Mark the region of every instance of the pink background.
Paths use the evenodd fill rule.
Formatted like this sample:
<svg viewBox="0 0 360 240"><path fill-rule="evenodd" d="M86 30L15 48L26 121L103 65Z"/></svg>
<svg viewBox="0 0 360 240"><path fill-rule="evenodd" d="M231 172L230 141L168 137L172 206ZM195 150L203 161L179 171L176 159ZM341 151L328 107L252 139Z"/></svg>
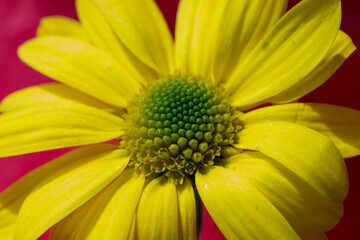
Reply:
<svg viewBox="0 0 360 240"><path fill-rule="evenodd" d="M50 81L47 77L41 75L20 62L16 54L17 47L26 40L33 37L40 18L51 15L63 15L76 18L74 0L0 0L0 99L14 91L26 87ZM360 111L360 79L359 74L360 54L358 50L349 58L336 74L321 87L302 99L305 102L315 102L335 104L354 108ZM345 213L340 223L332 230L328 234L329 239L360 239L358 227L360 223L360 157L346 159L350 181L350 192L345 202ZM4 158L0 159L0 192L26 173L63 153L68 150L55 150L15 157ZM360 46L360 0L342 0L343 12L342 29L350 35L357 46ZM157 0L173 32L178 0ZM204 215L202 239L224 239L216 226L205 211ZM294 5L299 0L290 0L290 5Z"/></svg>

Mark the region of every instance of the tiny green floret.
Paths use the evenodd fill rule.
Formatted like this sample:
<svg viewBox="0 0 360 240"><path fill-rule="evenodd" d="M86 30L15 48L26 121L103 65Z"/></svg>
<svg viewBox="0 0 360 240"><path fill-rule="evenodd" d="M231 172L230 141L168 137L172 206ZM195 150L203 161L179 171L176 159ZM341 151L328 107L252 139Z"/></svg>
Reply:
<svg viewBox="0 0 360 240"><path fill-rule="evenodd" d="M130 151L130 165L133 165L146 176L153 174L163 174L169 177L174 184L182 184L184 176L190 176L201 166L210 166L222 160L221 149L234 143L234 134L242 128L237 119L238 111L227 103L220 90L207 87L204 82L199 81L194 78L174 77L169 77L158 81L128 109L128 114L131 125L120 146Z"/></svg>

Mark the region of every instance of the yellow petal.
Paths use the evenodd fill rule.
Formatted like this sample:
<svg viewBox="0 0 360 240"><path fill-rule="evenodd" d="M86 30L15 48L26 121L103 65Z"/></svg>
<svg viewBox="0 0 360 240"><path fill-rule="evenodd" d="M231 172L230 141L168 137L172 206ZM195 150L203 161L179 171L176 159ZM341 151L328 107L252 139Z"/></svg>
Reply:
<svg viewBox="0 0 360 240"><path fill-rule="evenodd" d="M181 0L179 7L176 26L176 66L178 70L188 74L198 74L205 78L214 77L216 81L222 81L226 79L243 56L247 54L261 39L284 12L286 8L287 1L283 0L271 0L266 2L258 0L248 1L226 0L221 1L191 0Z"/></svg>
<svg viewBox="0 0 360 240"><path fill-rule="evenodd" d="M234 99L233 106L244 107L258 103L261 103L287 89L303 79L315 68L326 55L334 41L339 29L341 17L341 5L340 0L303 0L286 14L282 17L270 32L255 48L243 62L238 65L234 73L225 85L228 94L232 94Z"/></svg>
<svg viewBox="0 0 360 240"><path fill-rule="evenodd" d="M152 239L163 240L171 238L175 240L178 239L178 213L177 193L175 185L166 177L162 176L151 181L144 190L138 206L136 219L138 239L143 240Z"/></svg>
<svg viewBox="0 0 360 240"><path fill-rule="evenodd" d="M49 16L41 19L40 23L37 30L37 36L39 37L56 36L60 36L72 38L77 39L83 41L88 41L87 38L86 33L82 27L79 23L79 22L73 19L62 16Z"/></svg>
<svg viewBox="0 0 360 240"><path fill-rule="evenodd" d="M348 191L348 179L345 165L340 153L334 144L325 136L313 130L296 124L284 122L268 122L251 125L238 133L238 143L234 146L243 149L257 150L267 155L280 163L304 180L320 193L332 201L342 203Z"/></svg>
<svg viewBox="0 0 360 240"><path fill-rule="evenodd" d="M56 83L47 83L19 90L5 97L0 103L0 112L5 112L10 111L15 109L33 104L55 102L75 102L80 103L91 106L96 108L105 109L109 109L113 108L113 107L83 93L67 86L62 84Z"/></svg>
<svg viewBox="0 0 360 240"><path fill-rule="evenodd" d="M124 125L124 121L120 118L106 112L88 106L73 103L69 104L53 102L55 103L43 103L17 109L0 115L0 157L10 156L53 149L90 144L110 140L118 137L123 133Z"/></svg>
<svg viewBox="0 0 360 240"><path fill-rule="evenodd" d="M128 238L127 238L128 240L135 239L136 239L135 236L135 230L136 224L135 219L136 219L134 215L131 227Z"/></svg>
<svg viewBox="0 0 360 240"><path fill-rule="evenodd" d="M231 2L223 13L223 19L220 20L220 27L217 31L216 36L216 41L213 68L214 66L215 79L222 82L226 82L230 76L230 74L234 72L235 68L262 39L268 32L271 28L285 12L288 0L269 0L265 1L259 0L246 1L228 0L228 2ZM223 26L228 24L228 26Z"/></svg>
<svg viewBox="0 0 360 240"><path fill-rule="evenodd" d="M98 155L95 159L93 156L85 158L81 158L52 173L48 178L43 180L30 194L25 200L20 210L16 224L16 228L14 240L35 239L48 229L94 196L119 175L127 165L129 160L128 154L125 150L118 149Z"/></svg>
<svg viewBox="0 0 360 240"><path fill-rule="evenodd" d="M183 184L177 186L178 207L179 213L179 239L193 240L197 239L196 224L196 204L195 200L194 191L191 181L187 178L185 178Z"/></svg>
<svg viewBox="0 0 360 240"><path fill-rule="evenodd" d="M52 78L76 89L86 93L107 103L121 107L125 107L128 101L132 99L135 94L139 93L141 86L137 79L133 78L125 69L112 58L84 42L60 37L45 37L33 39L21 45L18 51L19 57L27 64L42 73Z"/></svg>
<svg viewBox="0 0 360 240"><path fill-rule="evenodd" d="M285 121L300 124L317 131L329 137L335 144L344 158L352 157L360 154L360 111L348 108L324 104L298 103L277 105L258 109L245 114L239 118L246 127L254 124L271 121Z"/></svg>
<svg viewBox="0 0 360 240"><path fill-rule="evenodd" d="M227 168L239 174L250 182L271 201L274 206L279 210L294 228L302 231L315 232L324 232L333 228L339 221L342 216L343 211L343 207L341 203L335 203L324 197L318 192L304 181L276 161L259 152L245 152L245 153L234 156L224 160Z"/></svg>
<svg viewBox="0 0 360 240"><path fill-rule="evenodd" d="M105 144L99 144L91 146L76 149L50 162L45 164L29 173L16 182L0 194L0 229L1 237L5 236L4 232L7 231L9 238L3 238L6 239L13 239L16 219L20 209L25 199L35 187L45 179L48 179L52 174L60 169L62 169L71 163L78 161L81 159L89 158L95 159L99 158L104 154L114 151L117 147L115 145Z"/></svg>
<svg viewBox="0 0 360 240"><path fill-rule="evenodd" d="M52 229L50 239L54 240L59 239L77 240L86 239L91 240L106 239L110 240L117 239L128 239L129 234L133 221L134 214L146 179L143 176L136 173L133 168L126 170L106 188L85 204L57 224Z"/></svg>
<svg viewBox="0 0 360 240"><path fill-rule="evenodd" d="M302 80L293 86L276 96L269 101L276 103L282 103L291 102L296 100L309 93L324 83L342 64L350 55L350 54L356 50L356 48L352 41L350 37L340 30L336 39L329 52L316 68L307 76Z"/></svg>
<svg viewBox="0 0 360 240"><path fill-rule="evenodd" d="M155 70L157 70L164 75L172 74L173 54L173 42L172 37L162 13L153 0L134 0L130 1L126 0L94 0L100 10L104 15L118 38L136 57Z"/></svg>
<svg viewBox="0 0 360 240"><path fill-rule="evenodd" d="M93 44L115 58L127 71L142 83L145 84L149 81L150 82L156 80L158 76L157 76L156 72L146 65L130 52L124 44L119 39L103 13L99 9L93 0L76 0L76 6L79 19L89 38Z"/></svg>
<svg viewBox="0 0 360 240"><path fill-rule="evenodd" d="M299 239L297 235L287 221L262 193L257 190L255 186L239 175L229 170L215 166L207 168L204 172L198 171L195 176L196 185L201 198L210 214L219 228L227 239L282 239Z"/></svg>
<svg viewBox="0 0 360 240"><path fill-rule="evenodd" d="M14 226L4 226L0 225L0 240L11 240L13 239L13 235L15 230L14 231Z"/></svg>

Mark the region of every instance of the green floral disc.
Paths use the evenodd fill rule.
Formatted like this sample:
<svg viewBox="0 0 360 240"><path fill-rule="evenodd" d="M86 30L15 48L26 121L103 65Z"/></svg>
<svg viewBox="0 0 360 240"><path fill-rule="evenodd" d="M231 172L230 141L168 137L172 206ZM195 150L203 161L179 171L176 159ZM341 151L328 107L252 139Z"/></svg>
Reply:
<svg viewBox="0 0 360 240"><path fill-rule="evenodd" d="M157 82L135 103L128 110L131 125L121 145L130 152L131 163L148 177L153 173L170 177L174 184L181 184L185 176L193 174L198 167L212 165L221 159L221 149L233 143L235 134L241 127L235 117L239 112L227 104L220 92L205 86L204 83L192 78L170 77Z"/></svg>

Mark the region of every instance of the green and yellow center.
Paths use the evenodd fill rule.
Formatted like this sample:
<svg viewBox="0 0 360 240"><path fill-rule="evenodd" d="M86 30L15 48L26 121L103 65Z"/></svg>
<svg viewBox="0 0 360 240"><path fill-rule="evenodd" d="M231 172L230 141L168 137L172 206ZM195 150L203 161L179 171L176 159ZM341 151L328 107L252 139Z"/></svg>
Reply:
<svg viewBox="0 0 360 240"><path fill-rule="evenodd" d="M211 88L193 78L171 77L159 81L149 88L147 92L128 108L128 120L132 123L120 145L130 151L130 164L135 166L146 176L153 174L164 174L170 178L174 184L181 184L184 177L192 175L198 168L215 164L221 160L222 150L233 143L235 134L241 127L236 119L237 111L227 103L220 90Z"/></svg>

